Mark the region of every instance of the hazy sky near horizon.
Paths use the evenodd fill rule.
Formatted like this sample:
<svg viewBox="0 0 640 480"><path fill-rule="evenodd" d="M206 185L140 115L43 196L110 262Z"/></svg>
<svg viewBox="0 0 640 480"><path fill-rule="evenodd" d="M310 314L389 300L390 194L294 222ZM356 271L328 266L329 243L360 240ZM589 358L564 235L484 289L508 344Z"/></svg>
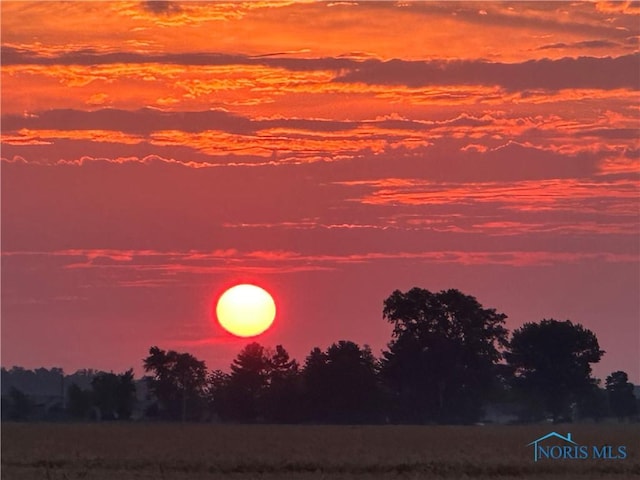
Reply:
<svg viewBox="0 0 640 480"><path fill-rule="evenodd" d="M247 341L224 334L212 319L213 303L225 287L242 280L256 283L273 293L279 310L273 329L255 340L269 347L280 343L301 362L311 349L343 339L370 344L377 356L390 338L390 327L382 319L382 301L394 290L456 288L506 315L509 330L544 318L569 319L595 331L606 354L594 372L601 378L620 368L640 382L639 156L640 8L637 2L328 2L175 3L171 2L2 2L2 366L61 366L68 372L87 367L118 371L134 366L138 373L150 346L191 352L212 368L226 368Z"/></svg>

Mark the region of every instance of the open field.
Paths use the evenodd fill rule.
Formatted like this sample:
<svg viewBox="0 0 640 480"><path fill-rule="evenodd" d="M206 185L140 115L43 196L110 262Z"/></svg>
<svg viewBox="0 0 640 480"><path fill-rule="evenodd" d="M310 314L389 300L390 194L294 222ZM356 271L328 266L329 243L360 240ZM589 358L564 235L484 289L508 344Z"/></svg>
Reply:
<svg viewBox="0 0 640 480"><path fill-rule="evenodd" d="M2 480L43 479L50 480L93 479L272 479L310 480L329 479L420 479L424 478L525 479L631 478L640 476L640 425L566 425L441 427L423 426L303 426L168 424L6 424L2 426ZM581 445L627 445L628 457L624 460L544 460L534 463L532 449L527 443L553 430L563 434L570 432Z"/></svg>

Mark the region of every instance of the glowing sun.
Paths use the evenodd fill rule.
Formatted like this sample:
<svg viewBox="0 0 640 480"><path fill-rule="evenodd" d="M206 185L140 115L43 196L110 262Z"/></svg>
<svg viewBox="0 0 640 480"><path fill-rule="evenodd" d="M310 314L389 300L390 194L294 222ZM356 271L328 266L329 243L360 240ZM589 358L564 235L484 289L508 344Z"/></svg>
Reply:
<svg viewBox="0 0 640 480"><path fill-rule="evenodd" d="M251 284L239 284L225 291L218 300L216 308L216 315L221 326L231 334L242 337L250 337L258 335L267 330L273 323L276 311L275 303L272 297L266 290Z"/></svg>

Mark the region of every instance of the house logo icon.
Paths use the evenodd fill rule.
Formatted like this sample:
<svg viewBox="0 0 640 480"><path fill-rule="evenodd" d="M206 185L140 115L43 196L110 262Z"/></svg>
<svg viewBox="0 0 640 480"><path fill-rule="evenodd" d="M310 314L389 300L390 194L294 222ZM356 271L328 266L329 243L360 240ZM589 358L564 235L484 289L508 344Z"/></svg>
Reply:
<svg viewBox="0 0 640 480"><path fill-rule="evenodd" d="M612 445L582 445L573 440L571 433L568 433L564 436L556 432L551 432L529 443L527 447L534 446L534 462L545 459L554 460L584 460L588 459L611 460L625 460L628 456L627 445L619 445L615 447Z"/></svg>
<svg viewBox="0 0 640 480"><path fill-rule="evenodd" d="M563 436L556 432L551 432L535 440L526 446L534 446L534 462L537 462L541 456L549 458L551 453L551 448L559 448L559 451L563 453L571 451L573 446L578 447L580 446L571 438L571 433L567 433L567 435ZM548 447L546 448L539 444L551 438L557 438L565 442L566 442L565 448L559 447Z"/></svg>

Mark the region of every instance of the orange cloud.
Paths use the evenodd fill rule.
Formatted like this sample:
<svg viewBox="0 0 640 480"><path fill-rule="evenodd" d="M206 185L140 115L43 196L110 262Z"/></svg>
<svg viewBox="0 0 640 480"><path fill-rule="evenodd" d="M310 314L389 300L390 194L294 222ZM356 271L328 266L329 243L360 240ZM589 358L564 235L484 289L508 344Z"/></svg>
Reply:
<svg viewBox="0 0 640 480"><path fill-rule="evenodd" d="M137 144L144 141L144 137L111 130L35 130L21 129L17 135L6 134L2 134L2 143L14 145L18 145L35 142L38 144L53 144L52 140L59 139L82 140L89 140L93 142L100 142L124 144Z"/></svg>
<svg viewBox="0 0 640 480"><path fill-rule="evenodd" d="M432 182L418 179L382 179L371 181L351 181L338 183L349 186L369 186L375 191L356 200L364 204L375 205L428 205L451 204L490 203L502 204L505 208L521 211L561 211L600 210L624 214L630 214L636 211L637 192L640 185L640 181L628 179L601 181L570 179L529 180L514 182L497 183L493 182L478 183L472 182L460 184ZM591 199L598 200L592 204L587 203Z"/></svg>

